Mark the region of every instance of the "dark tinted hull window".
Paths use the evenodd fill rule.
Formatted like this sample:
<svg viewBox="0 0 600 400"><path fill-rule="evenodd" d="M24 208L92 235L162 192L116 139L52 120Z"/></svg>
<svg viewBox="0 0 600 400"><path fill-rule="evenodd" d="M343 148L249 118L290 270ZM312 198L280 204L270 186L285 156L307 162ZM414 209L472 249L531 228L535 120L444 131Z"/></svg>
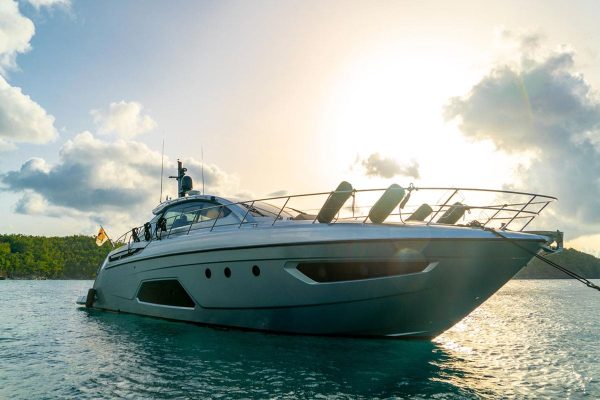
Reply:
<svg viewBox="0 0 600 400"><path fill-rule="evenodd" d="M369 261L367 262L318 262L302 263L298 264L297 269L305 275L317 282L330 282L347 281L376 278L401 275L415 273L423 271L430 263L417 261L413 262L399 262L391 261L375 262Z"/></svg>
<svg viewBox="0 0 600 400"><path fill-rule="evenodd" d="M193 308L195 304L188 294L177 280L161 280L159 281L151 281L143 282L140 288L137 296L140 301L144 302L170 306L187 307Z"/></svg>

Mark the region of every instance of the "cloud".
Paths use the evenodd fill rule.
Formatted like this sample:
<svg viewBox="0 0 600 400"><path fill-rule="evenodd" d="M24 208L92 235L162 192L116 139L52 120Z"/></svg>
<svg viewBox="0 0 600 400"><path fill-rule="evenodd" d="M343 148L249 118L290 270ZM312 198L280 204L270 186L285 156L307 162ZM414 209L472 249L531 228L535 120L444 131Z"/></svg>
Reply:
<svg viewBox="0 0 600 400"><path fill-rule="evenodd" d="M235 175L227 173L214 164L204 164L203 173L202 172L202 162L194 159L195 158L184 158L183 160L184 166L188 169L187 174L193 178L194 186L196 190L202 190L202 175L204 175L205 193L224 196L237 194L235 193L239 192L240 179Z"/></svg>
<svg viewBox="0 0 600 400"><path fill-rule="evenodd" d="M54 126L54 117L46 113L46 111L28 96L23 94L20 88L10 86L3 77L0 76L0 140L9 143L18 142L39 143L46 143L56 138L58 133Z"/></svg>
<svg viewBox="0 0 600 400"><path fill-rule="evenodd" d="M464 135L475 140L491 140L499 150L509 153L522 154L529 166L521 166L520 181L514 185L526 190L545 193L559 197L559 202L555 207L557 221L563 228L579 234L600 229L600 105L597 95L583 77L574 71L575 52L565 47L549 51L541 46L539 40L513 34L513 38L525 40L519 47L520 62L514 65L498 64L465 95L451 98L445 110L446 120L456 120Z"/></svg>
<svg viewBox="0 0 600 400"><path fill-rule="evenodd" d="M50 8L55 6L58 7L69 8L71 5L71 0L25 0L26 2L30 4L38 10L42 8L42 7L46 7Z"/></svg>
<svg viewBox="0 0 600 400"><path fill-rule="evenodd" d="M565 248L574 247L580 250L593 255L600 258L600 234L593 234L581 236L572 240L565 242Z"/></svg>
<svg viewBox="0 0 600 400"><path fill-rule="evenodd" d="M15 143L23 142L40 144L49 142L57 137L58 133L54 126L54 117L50 115L37 103L22 92L21 88L11 86L6 80L4 76L8 70L16 68L16 58L18 54L27 52L31 48L30 41L36 31L33 22L21 14L16 2L10 0L0 1L0 147L0 151L8 151L16 149Z"/></svg>
<svg viewBox="0 0 600 400"><path fill-rule="evenodd" d="M288 195L288 191L286 190L279 190L268 194L267 197L279 197L286 196Z"/></svg>
<svg viewBox="0 0 600 400"><path fill-rule="evenodd" d="M16 58L19 53L24 53L31 50L30 41L35 33L35 28L33 22L21 14L17 2L10 0L5 0L0 2L0 74L4 75L8 69L12 69L16 68Z"/></svg>
<svg viewBox="0 0 600 400"><path fill-rule="evenodd" d="M141 224L151 216L150 211L158 202L160 188L161 154L152 150L142 143L120 139L114 142L106 142L95 137L89 132L83 132L65 143L59 153L59 161L52 165L40 158L31 158L18 169L0 175L0 180L7 191L25 193L15 206L15 210L22 214L77 218L86 226L91 222L100 223L120 232ZM207 193L220 195L236 193L239 189L239 179L213 165L204 165L204 173ZM183 160L189 175L195 179L196 188L201 187L201 163L193 158ZM166 182L164 195L177 196L175 181ZM174 175L174 163L165 158L165 176Z"/></svg>
<svg viewBox="0 0 600 400"><path fill-rule="evenodd" d="M59 218L69 217L74 218L86 217L90 216L83 212L65 207L55 206L51 204L40 194L33 192L27 192L16 202L14 209L16 213L27 215L40 216L47 216Z"/></svg>
<svg viewBox="0 0 600 400"><path fill-rule="evenodd" d="M91 111L94 122L98 127L99 133L104 134L114 133L123 138L131 138L135 136L149 131L156 128L157 124L149 115L142 115L143 106L139 103L134 101L130 102L121 101L117 103L114 102L109 105L108 111L96 110Z"/></svg>
<svg viewBox="0 0 600 400"><path fill-rule="evenodd" d="M410 164L401 164L391 158L382 158L379 153L372 153L367 159L362 161L361 164L364 167L366 175L371 176L379 176L385 178L391 178L397 175L401 175L418 179L419 177L419 166L416 161L412 160Z"/></svg>
<svg viewBox="0 0 600 400"><path fill-rule="evenodd" d="M58 216L53 213L48 212L48 204L46 200L40 195L36 193L30 193L32 194L25 195L16 203L15 208L15 212L20 214L31 215L47 215Z"/></svg>
<svg viewBox="0 0 600 400"><path fill-rule="evenodd" d="M16 146L12 143L1 138L0 139L0 153L5 152L11 151L16 149Z"/></svg>
<svg viewBox="0 0 600 400"><path fill-rule="evenodd" d="M117 209L123 207L131 207L145 201L150 194L148 182L157 181L160 173L160 154L152 151L142 143L119 141L115 143L106 143L96 139L89 132L85 132L66 142L60 151L60 163L50 166L42 159L33 158L24 163L18 171L11 171L1 176L2 180L12 191L31 190L40 194L52 205L71 208L82 211Z"/></svg>
<svg viewBox="0 0 600 400"><path fill-rule="evenodd" d="M516 31L507 29L505 27L501 27L496 30L496 47L501 50L505 50L502 55L506 60L514 60L516 55L516 61L520 61L524 57L522 56L529 57L538 53L538 51L543 50L542 44L545 37L540 31L532 31L520 30Z"/></svg>

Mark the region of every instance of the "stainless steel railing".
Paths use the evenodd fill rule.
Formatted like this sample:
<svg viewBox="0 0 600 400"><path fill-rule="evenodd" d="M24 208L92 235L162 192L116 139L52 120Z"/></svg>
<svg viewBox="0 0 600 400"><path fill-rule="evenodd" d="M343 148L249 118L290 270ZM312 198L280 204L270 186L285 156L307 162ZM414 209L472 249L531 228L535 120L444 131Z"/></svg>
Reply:
<svg viewBox="0 0 600 400"><path fill-rule="evenodd" d="M422 221L409 222L413 224L437 225L441 215L454 206L452 200L458 200L465 212L463 216L461 225L523 231L549 204L557 199L552 196L517 191L471 188L441 187L415 187L411 184L406 190L410 200L388 216L384 223L397 224L407 224L406 219L417 208L416 204L428 203L432 210L431 214ZM317 223L317 213L327 197L335 192L319 192L315 193L271 197L205 207L189 208L158 223L137 227L127 232L115 241L123 244L144 241L161 240L200 231L213 231L218 228L240 228L250 225L259 226L268 221L272 226L285 220L299 219L299 215L308 222ZM370 223L368 218L369 210L385 189L368 189L364 190L353 190L351 197L346 203L351 202L340 209L335 219L330 223ZM231 222L225 221L225 209L236 210L239 221ZM201 220L203 214L212 209L218 209L216 218ZM192 220L182 226L175 226L178 219L183 218L184 214L192 216ZM259 224L249 217L250 214L260 214L273 220L263 218ZM265 203L269 205L270 210L260 208ZM297 209L295 203L306 203ZM467 197L471 197L474 202L468 202ZM418 197L424 200L414 201ZM180 204L177 200L172 204ZM366 205L360 205L364 201Z"/></svg>

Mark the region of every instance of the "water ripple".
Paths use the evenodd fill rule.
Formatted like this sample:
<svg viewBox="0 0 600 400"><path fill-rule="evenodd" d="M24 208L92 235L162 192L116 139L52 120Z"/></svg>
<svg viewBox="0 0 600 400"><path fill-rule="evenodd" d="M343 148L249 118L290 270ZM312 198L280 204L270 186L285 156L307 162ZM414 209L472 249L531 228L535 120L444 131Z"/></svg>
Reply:
<svg viewBox="0 0 600 400"><path fill-rule="evenodd" d="M449 331L433 341L364 340L275 335L206 328L143 317L77 309L72 301L92 283L87 281L1 281L0 289L0 398L53 398L81 399L104 398L172 398L181 399L204 398L279 398L283 399L314 398L340 399L403 398L467 399L484 398L595 398L600 396L600 370L599 363L600 323L596 317L600 299L596 294L567 281L513 281L485 304Z"/></svg>

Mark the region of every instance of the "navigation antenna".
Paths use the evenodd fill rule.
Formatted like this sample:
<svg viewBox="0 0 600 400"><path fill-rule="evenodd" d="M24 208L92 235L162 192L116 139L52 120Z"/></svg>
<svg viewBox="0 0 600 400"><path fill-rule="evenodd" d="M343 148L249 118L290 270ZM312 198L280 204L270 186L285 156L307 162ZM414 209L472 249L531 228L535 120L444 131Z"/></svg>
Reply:
<svg viewBox="0 0 600 400"><path fill-rule="evenodd" d="M184 168L182 162L178 159L177 164L178 162L178 171L177 176L169 176L169 178L177 179L178 185L178 197L180 198L185 197L186 193L193 188L193 183L191 177L184 175L188 168Z"/></svg>
<svg viewBox="0 0 600 400"><path fill-rule="evenodd" d="M161 165L161 169L160 188L160 192L159 203L163 202L162 201L163 184L164 164L164 138L163 136L162 145Z"/></svg>

